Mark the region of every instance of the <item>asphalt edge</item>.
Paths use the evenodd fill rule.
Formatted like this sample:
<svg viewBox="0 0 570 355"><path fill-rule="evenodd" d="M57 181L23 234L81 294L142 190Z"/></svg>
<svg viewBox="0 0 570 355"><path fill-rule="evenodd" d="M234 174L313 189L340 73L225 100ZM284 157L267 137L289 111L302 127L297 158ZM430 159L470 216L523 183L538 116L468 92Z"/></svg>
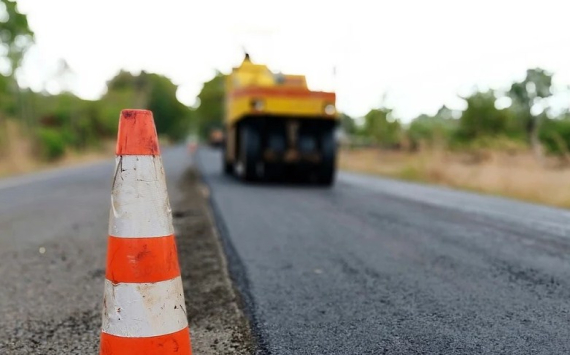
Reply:
<svg viewBox="0 0 570 355"><path fill-rule="evenodd" d="M206 186L208 190L204 195L209 204L207 207L208 213L214 227L214 234L217 236L222 248L223 261L225 265L238 301L247 319L255 341L255 355L271 355L267 346L267 342L259 326L259 322L255 314L256 304L250 289L250 283L245 266L230 238L229 233L218 204L212 196L212 186L202 173L200 159L198 155L199 148L195 153L194 158L197 176L201 185Z"/></svg>

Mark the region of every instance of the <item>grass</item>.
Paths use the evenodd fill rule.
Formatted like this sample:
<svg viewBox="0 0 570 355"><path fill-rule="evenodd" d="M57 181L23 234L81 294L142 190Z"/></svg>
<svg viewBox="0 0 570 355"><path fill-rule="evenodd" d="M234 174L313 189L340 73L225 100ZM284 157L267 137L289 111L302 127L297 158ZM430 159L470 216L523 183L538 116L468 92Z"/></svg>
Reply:
<svg viewBox="0 0 570 355"><path fill-rule="evenodd" d="M444 151L429 151L417 153L390 151L383 151L376 149L358 149L356 150L342 150L339 161L341 169L396 178L405 180L429 183L496 195L504 196L537 203L559 207L570 208L570 167L563 165L556 159L547 159L543 164L539 164L530 152L505 153L500 151L477 153L455 153Z"/></svg>

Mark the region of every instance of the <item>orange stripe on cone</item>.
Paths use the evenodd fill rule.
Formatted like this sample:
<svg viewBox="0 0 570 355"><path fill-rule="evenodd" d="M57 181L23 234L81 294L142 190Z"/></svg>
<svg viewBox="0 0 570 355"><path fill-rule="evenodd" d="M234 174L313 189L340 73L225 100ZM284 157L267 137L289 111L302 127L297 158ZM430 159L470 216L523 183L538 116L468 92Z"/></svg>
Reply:
<svg viewBox="0 0 570 355"><path fill-rule="evenodd" d="M108 243L108 252L109 257L107 261L106 274L106 278L114 283L124 282L135 283L164 281L175 277L180 276L180 272L177 254L177 250L174 235L152 238L121 238L109 236Z"/></svg>
<svg viewBox="0 0 570 355"><path fill-rule="evenodd" d="M104 333L102 333L101 342L101 351L100 355L167 355L176 354L174 355L187 354L187 349L191 348L189 333L189 329L186 328L178 332L161 336L142 338L130 338L120 337Z"/></svg>

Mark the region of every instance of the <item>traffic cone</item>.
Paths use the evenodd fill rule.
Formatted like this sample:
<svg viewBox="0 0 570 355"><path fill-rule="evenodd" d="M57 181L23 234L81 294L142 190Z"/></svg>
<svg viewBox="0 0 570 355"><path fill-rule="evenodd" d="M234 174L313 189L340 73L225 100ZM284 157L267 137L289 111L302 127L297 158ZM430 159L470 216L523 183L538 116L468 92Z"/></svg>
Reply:
<svg viewBox="0 0 570 355"><path fill-rule="evenodd" d="M116 155L116 168L112 189L112 204L110 214L105 286L104 291L100 355L163 355L176 354L191 355L191 345L170 206L163 167L152 112L144 110L123 110L120 117Z"/></svg>

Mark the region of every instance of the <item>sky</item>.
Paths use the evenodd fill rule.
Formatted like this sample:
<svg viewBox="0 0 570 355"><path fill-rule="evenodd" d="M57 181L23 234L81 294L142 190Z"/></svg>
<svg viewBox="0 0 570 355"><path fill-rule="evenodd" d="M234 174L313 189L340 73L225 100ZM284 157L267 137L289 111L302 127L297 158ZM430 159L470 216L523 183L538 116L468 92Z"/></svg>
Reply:
<svg viewBox="0 0 570 355"><path fill-rule="evenodd" d="M18 0L20 11L27 14L30 26L36 35L36 44L29 52L18 75L20 83L35 90L59 91L63 85L56 77L61 60L66 60L73 74L65 85L82 98L95 100L104 93L107 82L121 69L137 72L144 70L165 75L179 86L178 99L188 105L194 105L203 82L212 78L217 70L227 73L243 59L243 47L249 52L254 62L266 64L274 71L306 75L311 89L336 91L338 110L357 117L381 105L394 109L394 115L406 122L422 113L433 114L443 105L459 110L466 105L459 95L466 96L476 88L506 90L514 80L522 80L528 68L541 67L552 72L557 95L553 101L560 107L569 107L570 97L567 88L570 84L570 32L567 19L570 12L570 2L566 0L429 0L351 0L347 1L293 0L282 1L260 0L96 0Z"/></svg>

